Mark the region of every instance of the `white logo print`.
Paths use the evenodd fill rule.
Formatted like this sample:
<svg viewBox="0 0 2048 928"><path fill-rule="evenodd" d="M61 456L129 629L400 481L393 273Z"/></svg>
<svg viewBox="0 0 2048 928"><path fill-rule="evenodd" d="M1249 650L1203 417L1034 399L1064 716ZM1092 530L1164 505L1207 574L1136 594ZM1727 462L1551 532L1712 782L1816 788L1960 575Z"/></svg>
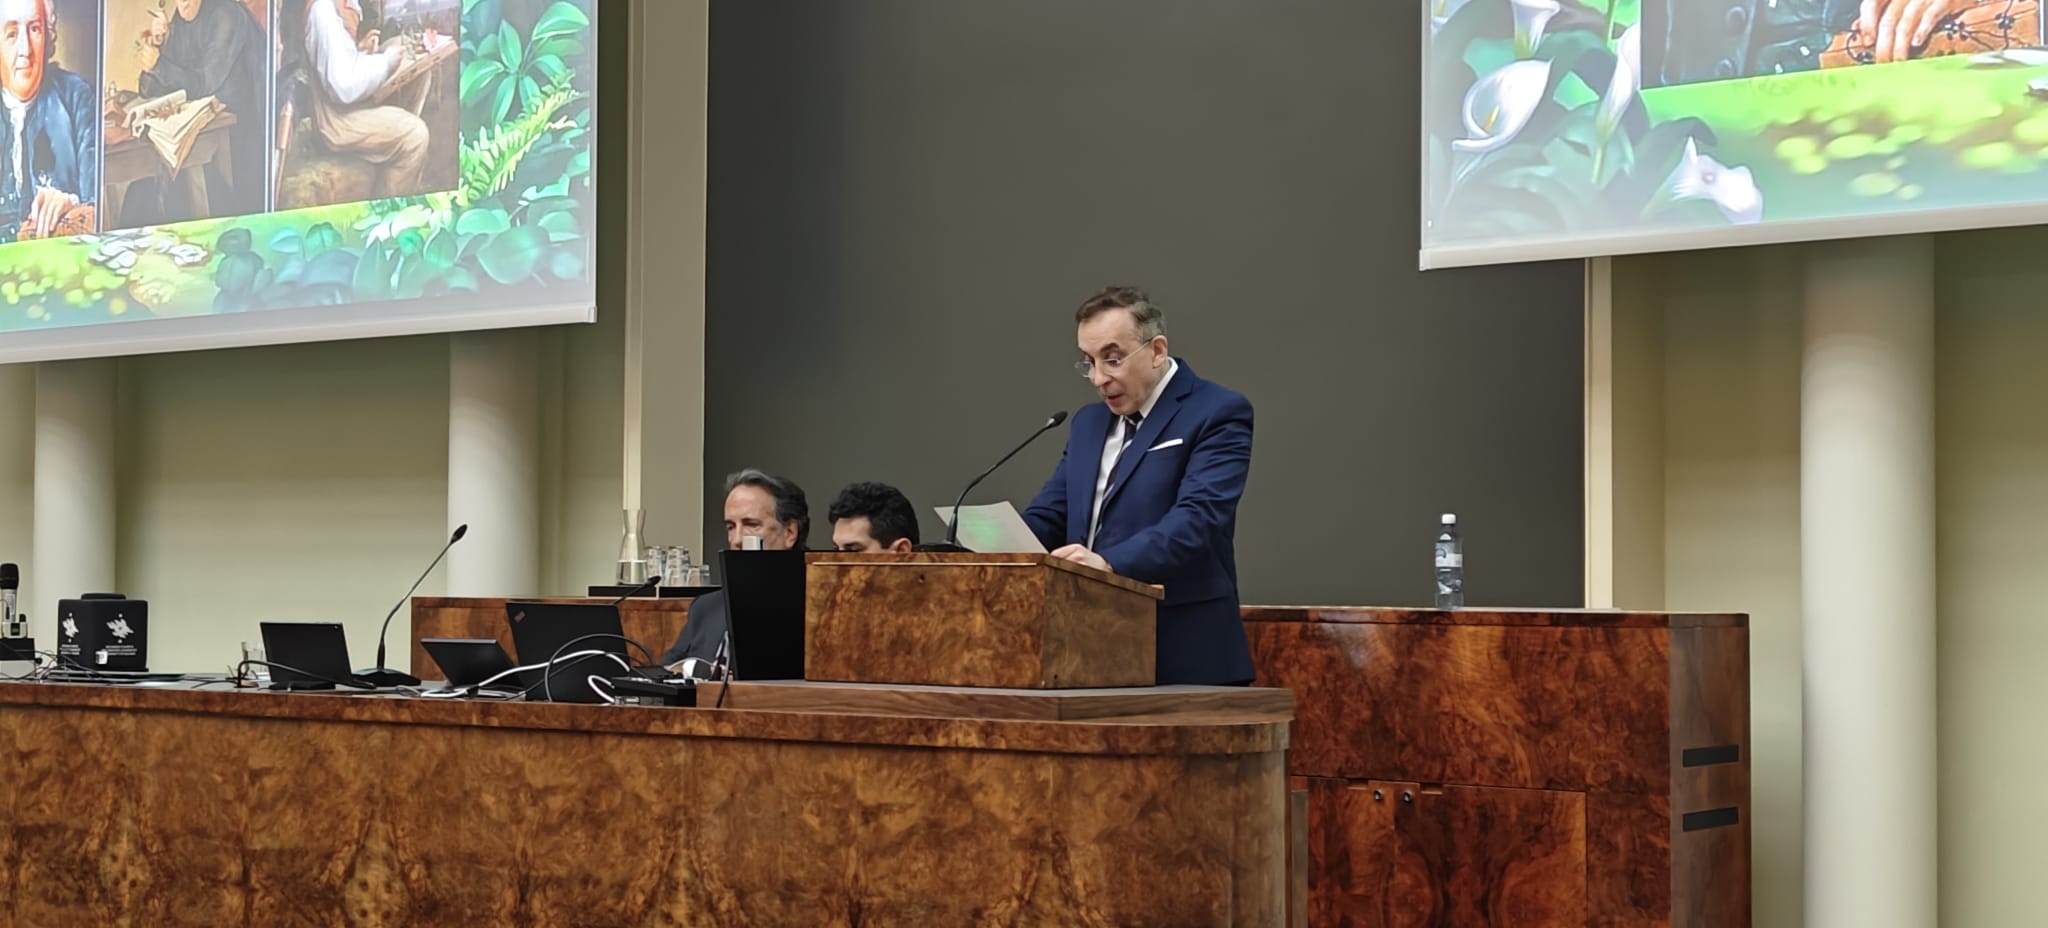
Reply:
<svg viewBox="0 0 2048 928"><path fill-rule="evenodd" d="M66 617L62 623L62 628L63 636L69 638L76 638L78 634L78 627L75 618Z"/></svg>
<svg viewBox="0 0 2048 928"><path fill-rule="evenodd" d="M108 623L108 630L116 639L123 640L134 632L125 619L117 619Z"/></svg>

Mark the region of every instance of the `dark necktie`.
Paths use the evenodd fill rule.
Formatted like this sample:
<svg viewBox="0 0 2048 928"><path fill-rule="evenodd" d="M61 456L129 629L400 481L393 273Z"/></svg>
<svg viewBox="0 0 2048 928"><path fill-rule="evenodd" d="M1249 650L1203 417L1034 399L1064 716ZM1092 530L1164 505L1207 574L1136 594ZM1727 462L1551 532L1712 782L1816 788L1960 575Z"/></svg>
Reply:
<svg viewBox="0 0 2048 928"><path fill-rule="evenodd" d="M1124 433L1118 456L1120 461L1123 452L1127 451L1141 424L1143 417L1143 413L1133 413L1124 417Z"/></svg>

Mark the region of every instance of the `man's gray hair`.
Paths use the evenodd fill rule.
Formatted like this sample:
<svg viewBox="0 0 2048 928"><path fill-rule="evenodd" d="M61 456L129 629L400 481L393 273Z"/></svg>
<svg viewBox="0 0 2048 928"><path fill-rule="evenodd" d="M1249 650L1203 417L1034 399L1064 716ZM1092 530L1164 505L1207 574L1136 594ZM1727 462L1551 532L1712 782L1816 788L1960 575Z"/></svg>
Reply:
<svg viewBox="0 0 2048 928"><path fill-rule="evenodd" d="M1163 310L1140 288L1128 286L1111 286L1103 289L1084 302L1076 312L1076 324L1084 323L1106 311L1117 309L1125 310L1133 321L1137 337L1142 345L1166 334L1166 322Z"/></svg>
<svg viewBox="0 0 2048 928"><path fill-rule="evenodd" d="M750 467L729 474L725 483L725 492L728 496L739 486L751 486L768 493L775 500L775 517L778 523L796 522L798 526L793 546L799 549L805 548L810 528L810 518L807 500L803 490L793 481Z"/></svg>

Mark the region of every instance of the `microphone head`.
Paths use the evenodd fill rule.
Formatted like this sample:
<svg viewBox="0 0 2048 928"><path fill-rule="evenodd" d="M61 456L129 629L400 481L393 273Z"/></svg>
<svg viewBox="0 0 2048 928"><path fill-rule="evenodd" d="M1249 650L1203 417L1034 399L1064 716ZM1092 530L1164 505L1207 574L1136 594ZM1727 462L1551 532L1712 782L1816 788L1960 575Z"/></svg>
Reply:
<svg viewBox="0 0 2048 928"><path fill-rule="evenodd" d="M1050 416L1046 427L1050 428L1058 425L1065 421L1069 413L1065 410L1060 410Z"/></svg>
<svg viewBox="0 0 2048 928"><path fill-rule="evenodd" d="M450 539L451 544L460 540L466 535L469 526L465 523L458 526L453 532Z"/></svg>
<svg viewBox="0 0 2048 928"><path fill-rule="evenodd" d="M0 564L0 590L18 590L20 581L18 565L13 563Z"/></svg>

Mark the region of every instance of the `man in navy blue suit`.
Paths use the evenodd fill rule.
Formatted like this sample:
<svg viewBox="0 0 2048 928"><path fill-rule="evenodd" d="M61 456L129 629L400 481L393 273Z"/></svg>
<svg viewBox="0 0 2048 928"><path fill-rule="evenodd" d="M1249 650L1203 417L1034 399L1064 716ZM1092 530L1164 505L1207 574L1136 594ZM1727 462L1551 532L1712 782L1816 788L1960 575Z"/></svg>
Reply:
<svg viewBox="0 0 2048 928"><path fill-rule="evenodd" d="M1083 408L1072 417L1067 448L1053 474L1023 516L1052 555L1165 587L1157 614L1156 671L1159 684L1245 684L1255 677L1240 613L1234 550L1235 513L1247 479L1252 444L1253 408L1243 395L1198 377L1190 366L1169 354L1163 311L1136 287L1108 287L1077 310L1079 368L1103 401Z"/></svg>

